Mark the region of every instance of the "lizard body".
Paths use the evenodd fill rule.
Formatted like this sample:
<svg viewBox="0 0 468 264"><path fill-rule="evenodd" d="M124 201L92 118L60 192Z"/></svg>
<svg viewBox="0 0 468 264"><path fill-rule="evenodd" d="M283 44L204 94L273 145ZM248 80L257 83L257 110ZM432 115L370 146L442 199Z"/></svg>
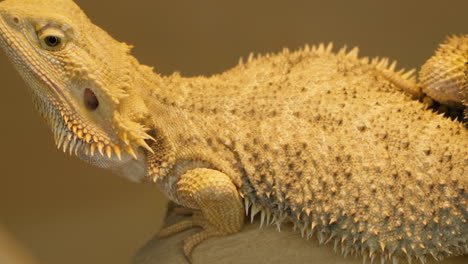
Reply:
<svg viewBox="0 0 468 264"><path fill-rule="evenodd" d="M152 180L176 203L197 210L191 218L162 230L161 235L166 236L194 226L202 226L204 230L184 240L184 253L189 257L193 248L208 237L230 234L241 231L246 211L253 217L260 212L262 222L280 224L289 220L307 237L316 234L320 242L333 241L340 243L344 253L355 253L371 258L380 257L383 262L402 258L426 260L430 256L436 259L468 253L467 171L468 132L459 121L449 119L425 109L424 105L408 96L421 97L420 87L408 73L395 72L395 64L388 66L388 60L358 58L357 50L333 52L331 45L254 57L223 73L214 76L186 78L179 75L160 76L130 55L130 46L117 41L92 23L71 0L7 0L0 4L0 44L31 88L36 106L51 127L58 146L97 166L112 169L135 181ZM461 36L453 38L466 44L468 37Z"/></svg>

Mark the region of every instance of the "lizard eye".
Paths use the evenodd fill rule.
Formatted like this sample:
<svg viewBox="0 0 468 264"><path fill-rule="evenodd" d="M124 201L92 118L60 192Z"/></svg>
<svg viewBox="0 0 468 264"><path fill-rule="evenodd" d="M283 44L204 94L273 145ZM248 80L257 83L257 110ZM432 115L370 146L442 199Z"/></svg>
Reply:
<svg viewBox="0 0 468 264"><path fill-rule="evenodd" d="M57 46L60 45L61 39L59 37L55 36L48 36L44 38L44 40L45 44L52 48Z"/></svg>
<svg viewBox="0 0 468 264"><path fill-rule="evenodd" d="M64 47L66 39L64 33L61 29L51 26L47 26L44 28L39 32L38 31L38 36L40 43L41 47L46 50L52 51L56 51L60 50Z"/></svg>
<svg viewBox="0 0 468 264"><path fill-rule="evenodd" d="M93 111L97 109L99 105L99 101L95 94L91 89L87 88L86 88L84 92L84 103L87 109Z"/></svg>

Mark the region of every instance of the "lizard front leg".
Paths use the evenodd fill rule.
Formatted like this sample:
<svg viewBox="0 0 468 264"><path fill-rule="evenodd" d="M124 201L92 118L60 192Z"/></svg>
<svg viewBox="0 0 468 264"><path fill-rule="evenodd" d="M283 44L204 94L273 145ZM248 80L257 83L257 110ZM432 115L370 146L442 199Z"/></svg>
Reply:
<svg viewBox="0 0 468 264"><path fill-rule="evenodd" d="M203 168L195 168L184 173L176 184L175 189L177 202L181 205L197 210L190 219L181 221L175 224L161 230L159 236L166 237L190 228L196 226L201 226L203 230L187 238L183 242L183 253L190 262L191 257L191 253L194 248L209 237L227 235L238 232L242 229L244 218L244 210L241 197L239 195L236 187L228 176L220 171Z"/></svg>

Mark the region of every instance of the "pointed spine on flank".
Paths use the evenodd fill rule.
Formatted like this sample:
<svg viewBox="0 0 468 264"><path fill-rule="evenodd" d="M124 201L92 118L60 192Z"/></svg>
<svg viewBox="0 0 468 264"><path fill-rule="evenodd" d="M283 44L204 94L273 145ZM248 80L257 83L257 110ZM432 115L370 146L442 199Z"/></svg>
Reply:
<svg viewBox="0 0 468 264"><path fill-rule="evenodd" d="M260 228L264 227L262 226L267 226L273 223L274 219L273 220L273 215L269 209L265 208L262 206L255 203L252 203L250 199L241 195L241 196L244 200L244 207L246 215L246 216L250 216L251 224L254 220L256 215L260 214Z"/></svg>
<svg viewBox="0 0 468 264"><path fill-rule="evenodd" d="M358 257L362 257L363 263L373 263L375 261L381 264L406 263L412 263L414 260L424 264L428 263L428 257L432 256L434 260L439 261L444 258L444 254L436 252L422 242L416 243L410 241L399 245L382 241L377 241L369 242L368 237L358 235L358 236L348 233L345 227L341 225L341 230L331 230L329 226L338 222L330 218L326 225L318 222L312 217L313 215L299 219L276 212L274 213L268 209L254 202L250 198L245 195L240 195L244 200L245 213L249 218L252 223L256 216L260 214L260 228L274 224L280 233L282 224L286 222L293 224L294 231L299 231L302 237L308 239L312 238L315 234L317 240L320 245L333 242L333 247L335 251L340 251L344 257L351 256ZM446 245L446 252L450 254L450 245ZM375 235L379 233L376 229L373 232L371 228L370 232ZM361 234L364 230L356 230ZM460 241L456 243L464 243L467 241ZM441 248L444 245L440 244Z"/></svg>

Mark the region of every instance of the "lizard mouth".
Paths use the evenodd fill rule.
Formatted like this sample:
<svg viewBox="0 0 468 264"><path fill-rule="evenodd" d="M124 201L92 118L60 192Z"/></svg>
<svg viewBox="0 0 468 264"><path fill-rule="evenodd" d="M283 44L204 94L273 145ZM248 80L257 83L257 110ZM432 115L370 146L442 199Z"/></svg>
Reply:
<svg viewBox="0 0 468 264"><path fill-rule="evenodd" d="M34 89L32 89L35 98L36 96L35 104L39 111L51 128L54 135L55 142L58 148L61 148L64 152L68 151L70 154L74 153L75 155L84 154L87 156L94 156L97 151L103 156L111 158L114 153L118 159L121 160L121 147L113 142L109 136L96 126L88 125L91 123L85 120L68 102L67 97L57 85L47 77L42 74L42 79L48 88L53 90L54 95L39 92ZM32 69L29 71L38 78L38 74Z"/></svg>
<svg viewBox="0 0 468 264"><path fill-rule="evenodd" d="M121 157L122 149L110 135L106 133L87 118L79 114L78 107L73 105L72 101L63 91L46 73L47 72L41 64L35 51L37 47L29 45L29 41L18 36L10 30L4 19L0 17L0 45L5 51L7 55L24 79L32 89L33 99L34 103L40 114L46 121L52 130L57 147L62 149L64 152L68 151L77 155L94 156L96 152L111 159L114 154L120 161ZM134 153L129 153L136 157Z"/></svg>
<svg viewBox="0 0 468 264"><path fill-rule="evenodd" d="M61 91L61 89L49 80L48 86L52 88L57 96L50 96L46 99L46 103L50 103L49 116L45 118L49 123L53 132L55 141L58 148L62 148L64 152L68 151L77 155L83 153L88 156L94 156L95 152L99 152L102 156L106 156L111 159L114 153L120 161L121 157L121 149L119 145L113 143L109 136L101 131L98 127L89 125L77 111L71 110L73 107L68 105L65 100L66 96ZM46 111L48 109L42 109Z"/></svg>

